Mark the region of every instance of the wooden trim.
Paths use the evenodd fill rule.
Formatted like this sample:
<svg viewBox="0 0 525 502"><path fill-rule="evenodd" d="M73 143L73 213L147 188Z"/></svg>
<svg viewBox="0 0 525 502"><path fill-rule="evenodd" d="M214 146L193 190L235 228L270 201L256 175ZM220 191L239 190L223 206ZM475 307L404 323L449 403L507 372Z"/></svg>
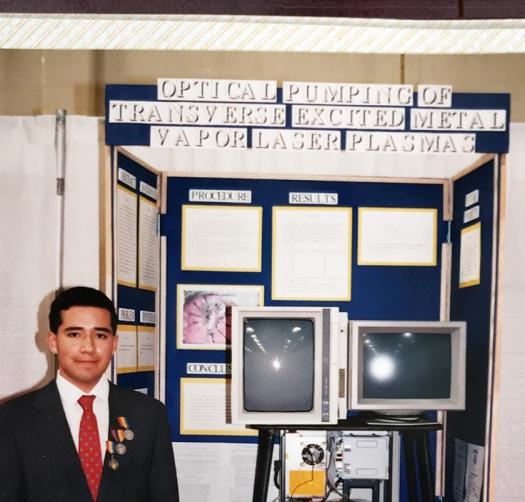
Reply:
<svg viewBox="0 0 525 502"><path fill-rule="evenodd" d="M156 387L156 398L160 400L164 403L166 402L166 344L167 334L166 330L167 302L166 298L167 284L166 272L167 266L167 239L161 235L159 240L160 246L160 254L159 269L160 279L159 290L157 293L157 313L158 335L157 366L158 387Z"/></svg>
<svg viewBox="0 0 525 502"><path fill-rule="evenodd" d="M109 297L113 298L112 279L112 251L113 247L112 230L112 202L111 179L111 146L100 147L99 164L99 191L100 195L99 212L99 286L102 291L106 293ZM103 138L103 124L100 122L99 129L100 138Z"/></svg>
<svg viewBox="0 0 525 502"><path fill-rule="evenodd" d="M418 178L357 176L321 175L302 175L280 174L252 173L233 173L193 172L166 172L166 177L221 178L259 179L281 180L314 181L370 182L383 183L431 184L445 184L448 180L445 178Z"/></svg>
<svg viewBox="0 0 525 502"><path fill-rule="evenodd" d="M484 484L489 486L486 491L487 500L495 500L495 492L496 488L495 483L497 476L496 470L497 450L499 423L499 395L501 368L500 363L501 359L503 331L503 288L505 236L507 185L507 156L503 153L500 157L500 179L499 216L498 221L499 229L497 271L497 284L496 288L497 294L495 304L495 337L493 351L492 401L491 416L490 444L488 460L489 465L487 470L488 478Z"/></svg>
<svg viewBox="0 0 525 502"><path fill-rule="evenodd" d="M450 320L450 304L451 288L452 266L452 243L443 243L442 246L441 275L441 287L440 310L440 320L445 321Z"/></svg>
<svg viewBox="0 0 525 502"><path fill-rule="evenodd" d="M437 422L442 425L442 430L436 431L435 477L435 493L436 497L444 497L446 485L445 486L446 478L446 452L447 416L447 412L443 411L437 411Z"/></svg>
<svg viewBox="0 0 525 502"><path fill-rule="evenodd" d="M436 432L436 457L435 488L436 496L444 496L445 492L446 459L447 433L447 413L440 410L437 414L437 421L442 424L442 430ZM450 299L452 266L452 244L448 243L442 243L441 266L441 286L440 309L440 320L445 321L450 320ZM450 182L446 186L450 187Z"/></svg>
<svg viewBox="0 0 525 502"><path fill-rule="evenodd" d="M453 217L453 183L449 180L445 180L443 190L443 220L448 221L452 221Z"/></svg>
<svg viewBox="0 0 525 502"><path fill-rule="evenodd" d="M168 176L166 172L162 172L160 178L160 190L159 194L160 200L160 213L162 214L166 214L167 212L167 190Z"/></svg>

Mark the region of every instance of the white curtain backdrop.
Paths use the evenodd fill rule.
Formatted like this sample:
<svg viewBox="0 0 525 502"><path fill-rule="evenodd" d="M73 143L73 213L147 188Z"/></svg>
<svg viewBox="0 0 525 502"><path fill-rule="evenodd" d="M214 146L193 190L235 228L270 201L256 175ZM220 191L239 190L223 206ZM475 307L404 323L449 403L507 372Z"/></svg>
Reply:
<svg viewBox="0 0 525 502"><path fill-rule="evenodd" d="M66 124L66 165L64 238L65 242L64 250L63 275L64 286L84 285L94 287L99 287L99 252L100 240L99 227L103 201L99 198L100 190L99 177L103 155L103 146L102 119L87 117L72 116L67 118Z"/></svg>
<svg viewBox="0 0 525 502"><path fill-rule="evenodd" d="M525 436L523 432L523 422L525 414L525 323L524 319L525 297L525 123L511 124L510 135L510 152L508 157L506 210L504 228L503 274L501 280L500 296L502 308L499 313L502 324L502 335L499 341L500 356L497 362L495 395L496 399L495 417L492 433L492 443L494 447L492 460L494 489L489 500L495 502L523 502L525 495L525 478L523 474L525 467Z"/></svg>
<svg viewBox="0 0 525 502"><path fill-rule="evenodd" d="M2 234L0 280L2 287L0 294L1 315L0 336L2 347L0 354L0 398L39 385L50 377L51 361L45 349L46 322L45 317L50 297L57 286L57 258L58 200L56 196L56 160L54 144L55 119L47 117L3 117L0 121L0 170L1 174L0 191L0 223Z"/></svg>
<svg viewBox="0 0 525 502"><path fill-rule="evenodd" d="M40 116L36 117L0 117L0 228L1 234L0 257L0 344L0 400L12 395L41 385L52 377L54 369L52 360L46 351L47 319L49 305L58 286L59 226L59 200L56 194L57 165L55 147L55 116ZM64 284L77 284L98 285L98 118L68 117L67 122L67 171L65 209L65 235Z"/></svg>

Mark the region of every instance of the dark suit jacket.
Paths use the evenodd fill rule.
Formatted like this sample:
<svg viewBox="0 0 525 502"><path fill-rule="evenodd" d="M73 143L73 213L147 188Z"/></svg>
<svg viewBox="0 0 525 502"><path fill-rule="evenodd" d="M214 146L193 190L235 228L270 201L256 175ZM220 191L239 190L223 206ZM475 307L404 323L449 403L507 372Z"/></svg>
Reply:
<svg viewBox="0 0 525 502"><path fill-rule="evenodd" d="M0 502L91 502L90 494L61 403L56 383L52 382L43 388L15 399L0 407ZM125 442L128 452L124 455L115 455L119 462L119 469L113 470L108 467L109 453L105 458L98 502L179 502L174 458L165 408L160 402L139 393L110 384L109 401L110 422L109 429L118 429L117 416L126 416L135 435L133 440Z"/></svg>

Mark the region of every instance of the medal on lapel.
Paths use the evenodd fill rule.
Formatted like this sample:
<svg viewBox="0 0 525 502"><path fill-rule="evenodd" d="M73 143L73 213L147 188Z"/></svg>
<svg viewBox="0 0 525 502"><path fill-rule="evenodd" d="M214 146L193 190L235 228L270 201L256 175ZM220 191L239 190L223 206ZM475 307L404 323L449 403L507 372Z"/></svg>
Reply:
<svg viewBox="0 0 525 502"><path fill-rule="evenodd" d="M129 427L128 421L126 417L122 416L121 417L117 417L117 420L120 426L124 431L124 436L126 440L130 441L134 439L134 432Z"/></svg>
<svg viewBox="0 0 525 502"><path fill-rule="evenodd" d="M127 450L127 448L125 444L124 443L125 438L123 429L112 429L111 434L115 441L114 450L117 454L122 455L126 454Z"/></svg>
<svg viewBox="0 0 525 502"><path fill-rule="evenodd" d="M119 464L118 460L114 457L112 456L108 464L111 469L115 471L119 468Z"/></svg>
<svg viewBox="0 0 525 502"><path fill-rule="evenodd" d="M106 440L106 447L107 451L111 456L108 465L112 470L116 471L119 467L119 463L117 459L115 458L114 454L115 450L113 442L108 440L107 442Z"/></svg>
<svg viewBox="0 0 525 502"><path fill-rule="evenodd" d="M117 421L120 427L120 428L111 430L111 434L116 443L111 442L112 446L111 454L114 450L114 452L119 455L125 455L127 452L127 446L123 443L127 440L130 441L134 439L135 436L133 431L129 427L128 421L126 417L121 416L117 417ZM112 454L112 459L117 463L115 468L110 465L110 467L114 469L118 468L118 462Z"/></svg>

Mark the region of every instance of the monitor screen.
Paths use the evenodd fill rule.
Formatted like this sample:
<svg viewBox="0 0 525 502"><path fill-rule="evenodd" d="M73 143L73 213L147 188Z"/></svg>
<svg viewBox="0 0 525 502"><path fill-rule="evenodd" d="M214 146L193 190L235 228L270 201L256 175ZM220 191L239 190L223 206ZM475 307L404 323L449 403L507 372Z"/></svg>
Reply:
<svg viewBox="0 0 525 502"><path fill-rule="evenodd" d="M466 337L466 323L459 321L351 321L351 349L349 353L349 384L348 409L372 411L387 413L398 411L410 413L425 410L438 410L465 409Z"/></svg>
<svg viewBox="0 0 525 502"><path fill-rule="evenodd" d="M231 415L233 424L261 425L266 424L317 424L336 423L339 417L346 417L346 373L340 370L347 365L347 316L334 307L305 306L232 306L231 382Z"/></svg>
<svg viewBox="0 0 525 502"><path fill-rule="evenodd" d="M360 334L363 351L363 389L362 393L364 398L403 399L449 399L451 392L451 342L449 333L390 332L381 334L365 333Z"/></svg>
<svg viewBox="0 0 525 502"><path fill-rule="evenodd" d="M243 369L244 389L244 409L249 412L308 412L314 409L314 384L315 328L313 319L248 317L244 319L243 328L244 363Z"/></svg>

